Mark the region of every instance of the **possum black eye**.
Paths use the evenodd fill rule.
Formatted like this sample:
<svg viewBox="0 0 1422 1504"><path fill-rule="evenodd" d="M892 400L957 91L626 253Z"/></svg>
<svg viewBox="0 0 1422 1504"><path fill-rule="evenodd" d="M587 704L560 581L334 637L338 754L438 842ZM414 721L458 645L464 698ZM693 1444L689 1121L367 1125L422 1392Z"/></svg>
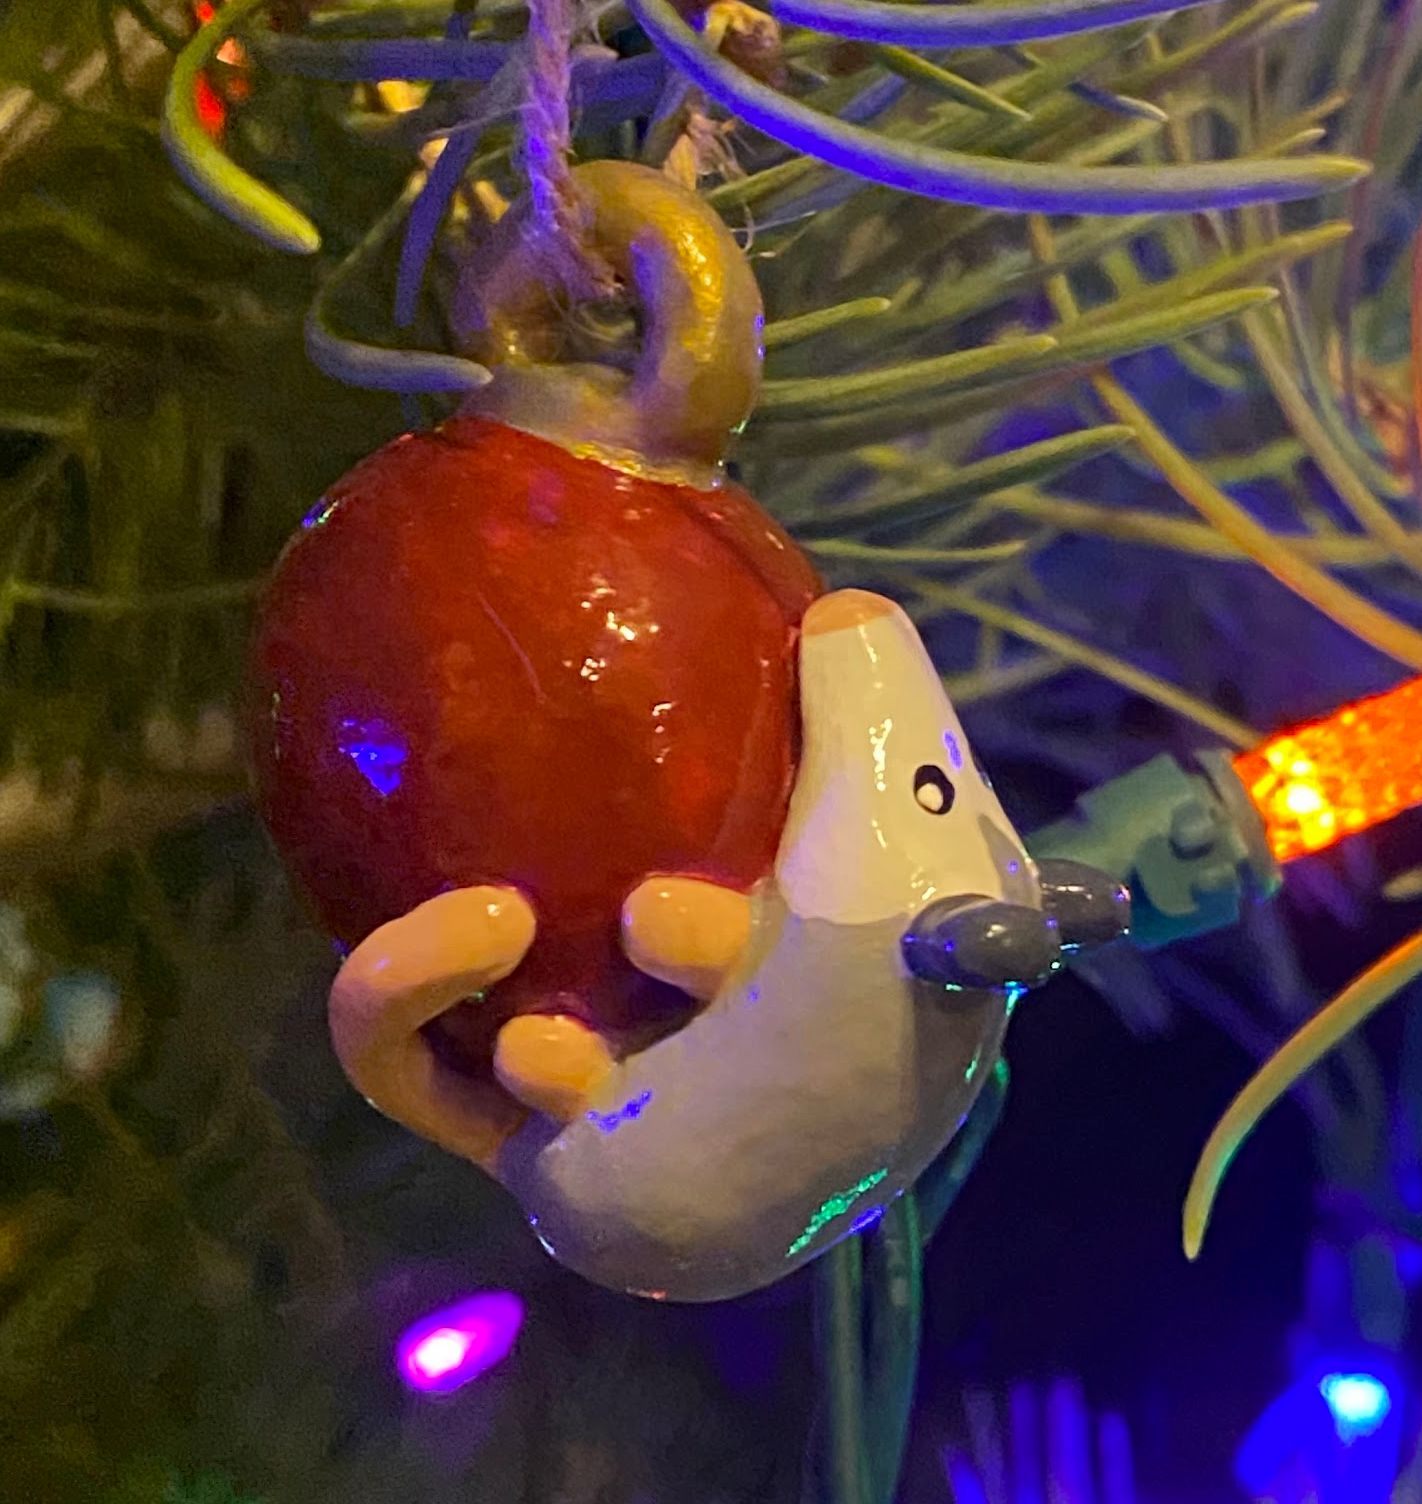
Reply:
<svg viewBox="0 0 1422 1504"><path fill-rule="evenodd" d="M924 764L917 769L914 776L914 795L919 806L930 813L940 815L948 813L954 805L955 790L951 781L942 769L932 764Z"/></svg>

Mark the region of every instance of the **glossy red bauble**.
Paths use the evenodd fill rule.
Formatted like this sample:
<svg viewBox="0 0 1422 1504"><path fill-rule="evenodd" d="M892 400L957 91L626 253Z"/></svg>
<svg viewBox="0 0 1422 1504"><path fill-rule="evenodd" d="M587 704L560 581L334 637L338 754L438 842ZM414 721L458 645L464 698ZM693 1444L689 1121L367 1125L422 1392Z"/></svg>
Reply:
<svg viewBox="0 0 1422 1504"><path fill-rule="evenodd" d="M252 663L250 737L261 811L292 873L328 928L347 945L441 891L478 884L513 884L532 900L539 929L530 955L484 1004L440 1022L464 1054L486 1059L497 1024L516 1011L574 1012L628 1044L673 1022L686 1000L631 968L619 950L618 913L625 894L647 874L676 872L747 889L770 870L798 754L794 654L797 622L819 585L806 559L740 488L703 491L626 474L505 425L463 416L430 433L403 436L362 463L330 491L281 560L260 615Z"/></svg>

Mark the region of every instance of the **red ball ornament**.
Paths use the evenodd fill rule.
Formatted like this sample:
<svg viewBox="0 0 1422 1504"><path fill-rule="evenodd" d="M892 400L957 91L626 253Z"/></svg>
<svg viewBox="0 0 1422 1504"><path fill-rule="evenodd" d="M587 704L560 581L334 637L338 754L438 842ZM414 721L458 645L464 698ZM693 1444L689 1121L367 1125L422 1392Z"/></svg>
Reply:
<svg viewBox="0 0 1422 1504"><path fill-rule="evenodd" d="M621 1043L661 1028L687 1005L683 995L632 968L619 946L618 913L625 896L650 872L692 875L746 890L769 870L791 787L797 746L793 659L796 624L818 589L813 569L785 535L736 485L711 490L630 475L503 424L468 416L388 444L333 487L282 559L262 609L252 662L251 744L263 817L326 927L348 945L442 891L484 884L516 886L532 903L540 928L527 958L483 1003L443 1022L486 1062L496 1030L514 1011L553 1012L581 1017Z"/></svg>
<svg viewBox="0 0 1422 1504"><path fill-rule="evenodd" d="M483 887L517 890L536 914L537 936L515 971L477 1000L450 1007L422 1030L444 1059L487 1081L498 1031L516 1013L543 1013L583 1020L620 1055L681 1023L694 1005L684 993L632 966L618 934L621 904L650 873L697 877L746 892L770 870L791 789L799 742L794 659L798 620L821 587L813 569L781 529L718 469L728 432L746 417L758 386L760 305L753 278L720 220L660 175L623 163L592 163L577 174L594 209L597 246L637 291L649 318L645 350L631 376L604 367L557 364L557 314L513 213L478 268L476 338L496 380L437 431L403 436L356 467L315 508L280 562L260 613L250 673L250 743L261 812L298 885L346 948L442 892Z"/></svg>

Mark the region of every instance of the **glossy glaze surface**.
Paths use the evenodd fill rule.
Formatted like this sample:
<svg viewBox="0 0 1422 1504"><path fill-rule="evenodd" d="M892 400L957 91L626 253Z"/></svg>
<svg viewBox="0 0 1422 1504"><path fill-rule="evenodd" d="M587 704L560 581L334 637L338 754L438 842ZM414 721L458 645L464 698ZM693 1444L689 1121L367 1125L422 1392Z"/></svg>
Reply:
<svg viewBox="0 0 1422 1504"><path fill-rule="evenodd" d="M631 967L618 945L618 913L625 896L651 871L683 873L745 890L770 870L796 764L795 627L819 585L807 561L738 487L703 492L619 473L514 428L463 416L433 433L406 436L369 458L333 488L281 561L261 614L252 661L250 731L260 808L289 866L329 930L349 945L447 888L502 883L526 894L537 917L537 937L522 965L477 1008L466 1005L441 1020L438 1043L484 1069L499 1024L515 1012L556 1012L588 1019L624 1047L686 1016L687 998Z"/></svg>

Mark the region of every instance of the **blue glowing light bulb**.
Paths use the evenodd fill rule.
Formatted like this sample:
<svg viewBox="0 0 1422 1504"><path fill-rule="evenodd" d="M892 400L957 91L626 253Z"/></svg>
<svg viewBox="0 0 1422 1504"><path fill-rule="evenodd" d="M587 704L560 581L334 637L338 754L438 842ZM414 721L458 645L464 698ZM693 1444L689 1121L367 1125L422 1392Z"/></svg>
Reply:
<svg viewBox="0 0 1422 1504"><path fill-rule="evenodd" d="M1371 1435L1383 1424L1392 1409L1392 1396L1386 1384L1374 1375L1356 1372L1352 1373L1330 1373L1319 1381L1319 1391L1331 1411L1340 1440L1346 1442Z"/></svg>

